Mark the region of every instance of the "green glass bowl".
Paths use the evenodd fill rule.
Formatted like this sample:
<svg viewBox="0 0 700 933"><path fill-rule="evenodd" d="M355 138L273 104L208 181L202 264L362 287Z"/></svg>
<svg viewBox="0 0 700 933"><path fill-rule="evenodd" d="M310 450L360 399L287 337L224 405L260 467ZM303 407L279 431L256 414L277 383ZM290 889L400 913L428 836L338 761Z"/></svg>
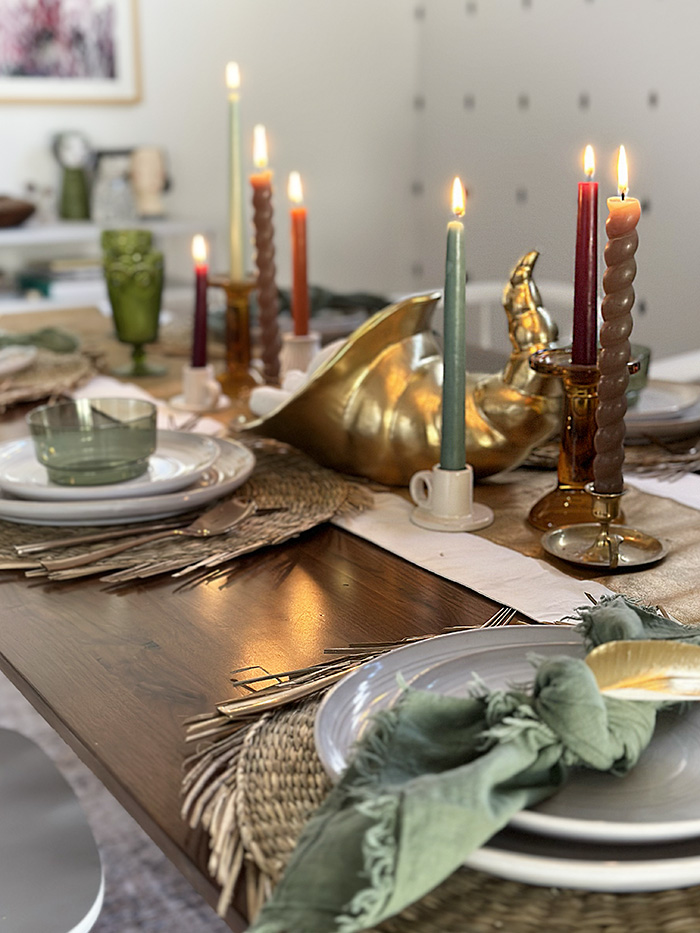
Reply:
<svg viewBox="0 0 700 933"><path fill-rule="evenodd" d="M50 481L62 485L86 486L117 483L134 478L146 472L149 458L156 448L156 405L140 399L113 398L109 399L80 399L42 406L32 411L26 416L37 458L45 466Z"/></svg>

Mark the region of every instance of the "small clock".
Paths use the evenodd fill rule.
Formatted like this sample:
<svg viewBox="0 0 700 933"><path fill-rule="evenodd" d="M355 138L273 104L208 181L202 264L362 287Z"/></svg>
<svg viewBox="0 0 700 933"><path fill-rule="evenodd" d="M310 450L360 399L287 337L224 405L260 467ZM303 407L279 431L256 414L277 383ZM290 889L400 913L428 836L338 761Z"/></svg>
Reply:
<svg viewBox="0 0 700 933"><path fill-rule="evenodd" d="M92 151L88 139L81 133L77 131L66 131L55 136L53 143L53 153L63 168L86 168L91 159Z"/></svg>

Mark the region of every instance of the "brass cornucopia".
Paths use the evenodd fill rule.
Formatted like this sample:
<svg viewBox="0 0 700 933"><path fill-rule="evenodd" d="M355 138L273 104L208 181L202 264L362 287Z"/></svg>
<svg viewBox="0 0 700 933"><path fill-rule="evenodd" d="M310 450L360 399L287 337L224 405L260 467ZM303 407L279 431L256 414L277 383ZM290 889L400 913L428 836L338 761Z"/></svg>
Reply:
<svg viewBox="0 0 700 933"><path fill-rule="evenodd" d="M269 414L247 424L244 429L291 443L327 467L390 485L407 485L415 471L430 468L439 461L443 362L439 339L430 326L441 293L434 293L402 300L373 316L352 334L340 349L312 374L308 382ZM535 446L558 430L561 406L559 381L535 372L527 365L530 354L555 342L558 331L543 306L531 273L539 253L531 251L517 263L504 290L503 301L513 350L503 371L494 375L468 374L466 398L466 456L478 479L518 466Z"/></svg>

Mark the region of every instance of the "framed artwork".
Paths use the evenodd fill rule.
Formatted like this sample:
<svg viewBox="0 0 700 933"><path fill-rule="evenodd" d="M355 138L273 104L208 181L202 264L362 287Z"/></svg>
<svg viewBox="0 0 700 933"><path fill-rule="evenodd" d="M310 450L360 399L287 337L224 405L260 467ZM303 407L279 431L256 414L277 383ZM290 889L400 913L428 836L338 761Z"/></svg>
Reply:
<svg viewBox="0 0 700 933"><path fill-rule="evenodd" d="M0 102L25 103L134 103L140 99L140 68L137 23L137 0L0 0Z"/></svg>

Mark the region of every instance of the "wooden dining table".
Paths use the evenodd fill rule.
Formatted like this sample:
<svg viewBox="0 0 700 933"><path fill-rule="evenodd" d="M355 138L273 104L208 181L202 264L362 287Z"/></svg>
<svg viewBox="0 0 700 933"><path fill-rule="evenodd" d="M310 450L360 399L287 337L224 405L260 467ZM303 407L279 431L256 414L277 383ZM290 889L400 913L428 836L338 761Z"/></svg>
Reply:
<svg viewBox="0 0 700 933"><path fill-rule="evenodd" d="M207 873L207 840L202 832L189 830L179 814L186 718L210 710L233 695L231 671L255 665L272 672L298 668L323 659L324 648L356 641L383 641L436 632L448 625L480 625L494 610L497 604L457 584L444 580L336 527L326 523L290 542L237 559L235 572L224 586L212 582L190 587L165 575L116 590L94 578L59 583L26 579L20 571L0 572L0 669L97 776L202 895L214 906L219 892ZM60 316L62 327L77 329L112 356L123 358L127 349L112 342L110 324L84 309ZM176 384L182 360L169 359L169 375L140 384L154 394L167 398ZM26 433L23 417L30 406L20 405L6 413L0 423L1 440ZM234 931L246 928L245 903L239 897L225 918ZM33 328L47 323L34 316L0 320L0 327Z"/></svg>

